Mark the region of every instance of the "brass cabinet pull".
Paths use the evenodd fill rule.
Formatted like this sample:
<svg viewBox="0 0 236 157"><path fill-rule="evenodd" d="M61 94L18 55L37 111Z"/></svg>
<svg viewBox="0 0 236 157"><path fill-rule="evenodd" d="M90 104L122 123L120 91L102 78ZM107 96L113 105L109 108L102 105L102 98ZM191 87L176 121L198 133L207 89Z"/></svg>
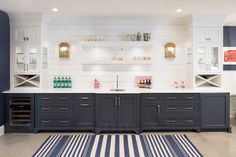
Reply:
<svg viewBox="0 0 236 157"><path fill-rule="evenodd" d="M189 123L193 123L193 122L192 118L191 120L185 120L185 122Z"/></svg>
<svg viewBox="0 0 236 157"><path fill-rule="evenodd" d="M188 97L184 97L187 99L193 99L193 96L186 96Z"/></svg>
<svg viewBox="0 0 236 157"><path fill-rule="evenodd" d="M50 120L43 120L40 122L45 123L50 123L52 121Z"/></svg>
<svg viewBox="0 0 236 157"><path fill-rule="evenodd" d="M88 107L90 105L88 104L80 104L80 106L84 107Z"/></svg>
<svg viewBox="0 0 236 157"><path fill-rule="evenodd" d="M157 112L160 113L160 105L157 105Z"/></svg>
<svg viewBox="0 0 236 157"><path fill-rule="evenodd" d="M68 110L70 108L63 107L58 108L61 110Z"/></svg>
<svg viewBox="0 0 236 157"><path fill-rule="evenodd" d="M70 121L66 120L61 120L58 122L63 123L68 123Z"/></svg>
<svg viewBox="0 0 236 157"><path fill-rule="evenodd" d="M45 100L49 100L51 98L49 97L43 97L40 99Z"/></svg>
<svg viewBox="0 0 236 157"><path fill-rule="evenodd" d="M68 100L70 98L64 97L62 97L58 99L62 100Z"/></svg>
<svg viewBox="0 0 236 157"><path fill-rule="evenodd" d="M186 110L193 110L193 107L185 107Z"/></svg>
<svg viewBox="0 0 236 157"><path fill-rule="evenodd" d="M121 99L122 98L118 97L118 105L121 106Z"/></svg>
<svg viewBox="0 0 236 157"><path fill-rule="evenodd" d="M167 120L167 123L176 123L176 121L174 120Z"/></svg>
<svg viewBox="0 0 236 157"><path fill-rule="evenodd" d="M168 110L176 110L176 107L167 107Z"/></svg>
<svg viewBox="0 0 236 157"><path fill-rule="evenodd" d="M82 97L79 99L84 100L88 100L89 97Z"/></svg>
<svg viewBox="0 0 236 157"><path fill-rule="evenodd" d="M167 99L172 100L177 98L173 96L169 97L171 96L167 97Z"/></svg>
<svg viewBox="0 0 236 157"><path fill-rule="evenodd" d="M147 100L155 100L155 97L146 97Z"/></svg>
<svg viewBox="0 0 236 157"><path fill-rule="evenodd" d="M115 101L114 105L117 106L117 97L115 97Z"/></svg>
<svg viewBox="0 0 236 157"><path fill-rule="evenodd" d="M47 110L51 108L49 107L43 107L40 109L45 110Z"/></svg>

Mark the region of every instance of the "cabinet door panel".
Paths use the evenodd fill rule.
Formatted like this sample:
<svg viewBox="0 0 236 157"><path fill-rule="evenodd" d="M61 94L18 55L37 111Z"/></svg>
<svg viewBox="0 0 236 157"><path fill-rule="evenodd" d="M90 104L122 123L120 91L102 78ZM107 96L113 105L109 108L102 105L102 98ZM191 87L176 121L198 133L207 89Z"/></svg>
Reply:
<svg viewBox="0 0 236 157"><path fill-rule="evenodd" d="M199 42L207 41L208 36L207 38L207 36L208 28L197 28L196 33L196 41Z"/></svg>
<svg viewBox="0 0 236 157"><path fill-rule="evenodd" d="M160 109L161 111L160 104L162 103L148 103L142 102L141 105L141 123L142 127L156 127L160 126Z"/></svg>
<svg viewBox="0 0 236 157"><path fill-rule="evenodd" d="M111 95L99 95L98 94L97 99L98 104L97 104L99 109L98 110L98 124L100 128L115 128L116 126L116 116L117 112L116 111L115 96Z"/></svg>
<svg viewBox="0 0 236 157"><path fill-rule="evenodd" d="M25 30L22 28L19 28L15 29L15 41L20 42L24 42L25 40L24 41L25 37Z"/></svg>
<svg viewBox="0 0 236 157"><path fill-rule="evenodd" d="M38 28L29 28L31 29L27 29L27 36L28 40L26 41L35 42L36 42L40 40L40 33L38 32L40 32Z"/></svg>
<svg viewBox="0 0 236 157"><path fill-rule="evenodd" d="M76 103L75 106L76 113L75 114L75 122L77 127L94 127L94 104L92 103Z"/></svg>
<svg viewBox="0 0 236 157"><path fill-rule="evenodd" d="M222 39L221 34L222 30L219 28L209 28L207 34L207 35L209 39L209 41L216 42L221 41L221 37Z"/></svg>
<svg viewBox="0 0 236 157"><path fill-rule="evenodd" d="M122 95L117 98L118 104L118 123L118 127L121 128L132 128L137 127L137 108L138 106L137 101L137 97L134 95Z"/></svg>
<svg viewBox="0 0 236 157"><path fill-rule="evenodd" d="M229 124L229 95L227 94L202 94L201 97L201 127L204 128L223 128L228 126Z"/></svg>

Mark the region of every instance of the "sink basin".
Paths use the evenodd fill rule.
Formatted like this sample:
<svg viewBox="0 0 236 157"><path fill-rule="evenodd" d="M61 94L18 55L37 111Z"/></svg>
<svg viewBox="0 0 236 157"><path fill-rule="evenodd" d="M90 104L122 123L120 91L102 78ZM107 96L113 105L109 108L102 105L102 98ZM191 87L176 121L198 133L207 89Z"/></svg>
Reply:
<svg viewBox="0 0 236 157"><path fill-rule="evenodd" d="M125 91L125 89L113 88L115 89L110 89L110 91L117 91L117 92L121 91Z"/></svg>

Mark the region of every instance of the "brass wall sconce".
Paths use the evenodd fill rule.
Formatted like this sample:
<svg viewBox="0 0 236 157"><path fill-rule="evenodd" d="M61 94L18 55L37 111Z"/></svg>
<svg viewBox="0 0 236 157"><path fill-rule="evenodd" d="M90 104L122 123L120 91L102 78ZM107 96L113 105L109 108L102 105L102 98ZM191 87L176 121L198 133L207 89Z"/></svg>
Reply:
<svg viewBox="0 0 236 157"><path fill-rule="evenodd" d="M176 57L175 54L176 47L174 43L168 43L166 44L165 45L165 58L168 59L174 59Z"/></svg>
<svg viewBox="0 0 236 157"><path fill-rule="evenodd" d="M61 42L59 45L59 57L62 58L69 58L70 54L70 45L66 42Z"/></svg>

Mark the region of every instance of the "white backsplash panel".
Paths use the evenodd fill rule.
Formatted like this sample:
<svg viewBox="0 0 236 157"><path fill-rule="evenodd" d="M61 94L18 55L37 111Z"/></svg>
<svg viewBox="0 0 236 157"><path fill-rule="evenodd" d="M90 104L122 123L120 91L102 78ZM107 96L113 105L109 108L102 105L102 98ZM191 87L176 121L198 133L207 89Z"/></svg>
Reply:
<svg viewBox="0 0 236 157"><path fill-rule="evenodd" d="M95 78L100 81L101 88L108 89L113 87L115 83L116 75L119 75L120 84L122 88L135 88L135 76L152 76L152 88L157 89L166 89L173 88L173 82L182 80L186 81L186 46L187 38L186 25L182 24L163 24L157 23L145 24L141 21L131 25L129 22L120 24L116 23L114 24L107 22L97 24L79 23L67 24L69 23L58 23L52 24L52 21L48 26L48 42L49 46L48 63L48 70L43 72L42 81L45 82L42 88L53 88L53 80L54 76L71 76L72 80L72 89L89 89L93 88L93 82ZM111 45L123 40L127 40L126 35L137 33L152 32L152 38L148 47L139 47L132 44L131 46L117 47ZM94 36L92 35L101 36L105 43L108 41L111 46L106 46L101 48L95 47L85 48L81 42L82 39L86 36ZM168 42L174 42L176 45L176 58L173 60L166 60L164 56L164 45ZM58 49L59 42L68 42L71 48L70 57L69 59L63 59L59 58ZM146 56L151 57L150 64L129 64L134 57L144 57ZM122 57L126 64L94 64L97 62L108 61L115 57Z"/></svg>

